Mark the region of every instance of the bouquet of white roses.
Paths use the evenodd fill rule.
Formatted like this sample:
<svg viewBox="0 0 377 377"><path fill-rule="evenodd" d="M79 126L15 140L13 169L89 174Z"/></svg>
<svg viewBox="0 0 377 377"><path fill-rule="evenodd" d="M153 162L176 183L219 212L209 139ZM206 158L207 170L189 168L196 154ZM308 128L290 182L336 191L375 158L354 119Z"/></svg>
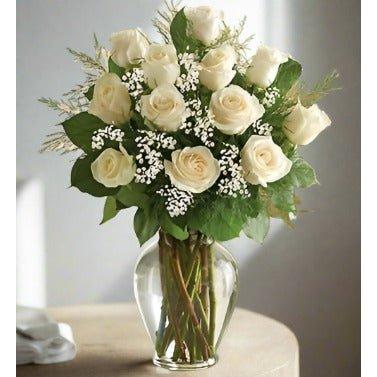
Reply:
<svg viewBox="0 0 377 377"><path fill-rule="evenodd" d="M110 39L112 47L109 52L95 40L95 58L70 49L76 60L82 62L88 79L69 92L63 100L40 99L68 116L62 123L63 131L48 136L43 150L82 151L72 168L71 185L95 197L106 197L102 222L109 220L128 207L138 206L134 220L135 230L141 245L161 230L160 250L171 250L173 242L194 243L200 238L207 240L200 245L211 245L211 240L224 241L238 236L241 232L261 243L268 232L271 217L280 218L289 224L296 217L298 200L295 194L295 188L305 188L317 183L315 172L310 165L299 156L297 146L310 144L331 122L329 118L314 102L329 91L336 72L329 75L310 92L297 83L302 71L300 64L287 54L262 44L252 56L248 55L248 39L240 40L244 22L232 29L224 20L223 13L210 7L182 8L167 4L167 11L161 12L154 22L163 39L163 43L152 42L141 30L126 30L113 34ZM157 351L163 354L173 339L176 345L175 360L193 359L208 360L217 348L211 326L211 308L198 287L202 306L199 311L203 315L200 333L196 333L196 322L186 302L175 318L184 317L186 308L200 347L199 356L189 339L182 339L186 322L175 324L171 316L168 321L174 325L169 337L165 321L156 343ZM173 263L171 279L181 278ZM189 289L191 274L187 279L183 288ZM161 304L168 306L169 298Z"/></svg>

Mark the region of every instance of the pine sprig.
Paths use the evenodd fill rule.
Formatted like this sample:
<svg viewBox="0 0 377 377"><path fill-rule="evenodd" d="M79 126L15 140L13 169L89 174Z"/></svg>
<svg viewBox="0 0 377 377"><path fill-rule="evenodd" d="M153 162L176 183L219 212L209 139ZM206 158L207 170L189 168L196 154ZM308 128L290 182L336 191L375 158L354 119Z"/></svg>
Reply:
<svg viewBox="0 0 377 377"><path fill-rule="evenodd" d="M181 0L176 1L172 0L169 1L165 0L164 3L164 7L162 10L158 10L156 17L152 21L153 25L157 30L157 31L162 37L165 43L172 43L170 32L170 26L173 19L179 10L179 5L180 7Z"/></svg>
<svg viewBox="0 0 377 377"><path fill-rule="evenodd" d="M59 115L74 115L86 110L87 108L87 100L86 102L74 101L73 99L65 100L56 100L52 98L49 98L43 97L38 99L38 101L46 105L50 108L56 111L59 111Z"/></svg>
<svg viewBox="0 0 377 377"><path fill-rule="evenodd" d="M61 131L51 134L47 135L45 141L44 141L40 150L40 153L49 152L61 152L61 154L66 154L80 149L72 143L69 139L65 132Z"/></svg>
<svg viewBox="0 0 377 377"><path fill-rule="evenodd" d="M308 107L316 103L321 99L333 91L340 90L341 88L335 85L335 81L339 78L339 73L335 70L330 71L325 77L315 84L312 90L305 90L305 83L299 83L293 86L289 93L288 92L287 97L291 98L295 103L299 99L304 106Z"/></svg>
<svg viewBox="0 0 377 377"><path fill-rule="evenodd" d="M101 72L105 71L104 67L95 59L91 57L85 53L74 50L70 48L66 49L73 55L74 59L74 61L78 62L82 64L84 69L87 70L93 70Z"/></svg>
<svg viewBox="0 0 377 377"><path fill-rule="evenodd" d="M77 84L74 88L67 92L63 94L63 96L68 98L71 100L77 99L79 98L85 101L85 93L89 90L90 86L94 84L95 80L94 81L90 81L86 80L83 84Z"/></svg>
<svg viewBox="0 0 377 377"><path fill-rule="evenodd" d="M215 48L225 44L231 45L237 53L240 61L239 64L240 65L246 64L247 60L247 55L249 51L249 42L253 39L253 35L248 36L242 40L241 38L246 24L247 18L245 15L239 22L236 27L232 27L227 24L223 21L223 28L220 36L214 43L209 46L209 50Z"/></svg>

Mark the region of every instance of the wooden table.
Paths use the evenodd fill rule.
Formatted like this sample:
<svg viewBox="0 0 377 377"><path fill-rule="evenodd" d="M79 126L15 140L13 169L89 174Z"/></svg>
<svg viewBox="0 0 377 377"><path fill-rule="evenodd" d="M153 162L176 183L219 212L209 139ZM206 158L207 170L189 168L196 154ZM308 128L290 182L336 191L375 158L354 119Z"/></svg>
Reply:
<svg viewBox="0 0 377 377"><path fill-rule="evenodd" d="M17 377L141 377L171 375L175 377L194 376L209 377L299 377L299 354L297 341L293 333L284 325L270 318L242 309L236 309L219 351L219 362L213 367L199 371L173 372L154 366L151 361L153 354L153 346L144 328L135 304L123 304L76 306L48 309L49 313L58 321L69 323L72 327L78 347L78 354L74 360L66 363L47 365L26 365L17 367Z"/></svg>

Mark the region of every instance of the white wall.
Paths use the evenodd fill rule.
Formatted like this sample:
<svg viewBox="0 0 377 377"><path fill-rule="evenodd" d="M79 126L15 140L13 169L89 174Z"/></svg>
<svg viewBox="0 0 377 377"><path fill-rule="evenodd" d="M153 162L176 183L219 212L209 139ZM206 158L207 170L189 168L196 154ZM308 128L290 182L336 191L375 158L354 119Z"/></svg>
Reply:
<svg viewBox="0 0 377 377"><path fill-rule="evenodd" d="M318 170L322 185L302 193L303 208L316 210L301 216L294 232L278 224L274 224L273 231L264 246L260 247L243 237L227 243L240 263L241 289L239 305L281 319L297 333L301 347L302 374L309 377L326 376L356 377L359 366L359 226L360 97L359 92L359 4L356 0L224 1L205 1L223 8L230 19L239 18L246 13L249 19L249 30L267 43L288 51L303 63L305 80L311 82L333 67L338 67L342 77L343 91L328 98L322 106L331 114L334 125L305 150L305 156ZM124 213L108 224L99 227L103 201L82 194L75 189L68 189L73 156L39 155L37 151L44 135L54 129L57 115L36 102L39 96L57 97L82 79L82 73L64 49L68 46L90 52L91 34L96 31L101 41L106 42L111 32L127 27L141 26L149 35L153 35L150 20L160 1L154 0L125 1L121 0L19 0L17 4L18 33L17 38L17 101L18 111L17 140L17 175L39 177L45 183L46 203L47 296L49 305L132 300L132 270L139 251L137 241L132 229L132 212Z"/></svg>

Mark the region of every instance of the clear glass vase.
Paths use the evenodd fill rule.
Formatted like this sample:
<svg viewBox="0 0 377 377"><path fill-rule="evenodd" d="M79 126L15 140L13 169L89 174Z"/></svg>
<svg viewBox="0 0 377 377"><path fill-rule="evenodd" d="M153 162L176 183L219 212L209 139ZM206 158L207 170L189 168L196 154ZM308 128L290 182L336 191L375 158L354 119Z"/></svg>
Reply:
<svg viewBox="0 0 377 377"><path fill-rule="evenodd" d="M134 277L134 286L135 296L146 328L155 346L154 364L173 370L205 368L215 364L217 360L217 350L234 309L238 291L238 275L236 263L229 252L217 242L213 242L199 233L191 232L189 238L182 242L161 231L159 232L159 240L144 250L136 265Z"/></svg>

